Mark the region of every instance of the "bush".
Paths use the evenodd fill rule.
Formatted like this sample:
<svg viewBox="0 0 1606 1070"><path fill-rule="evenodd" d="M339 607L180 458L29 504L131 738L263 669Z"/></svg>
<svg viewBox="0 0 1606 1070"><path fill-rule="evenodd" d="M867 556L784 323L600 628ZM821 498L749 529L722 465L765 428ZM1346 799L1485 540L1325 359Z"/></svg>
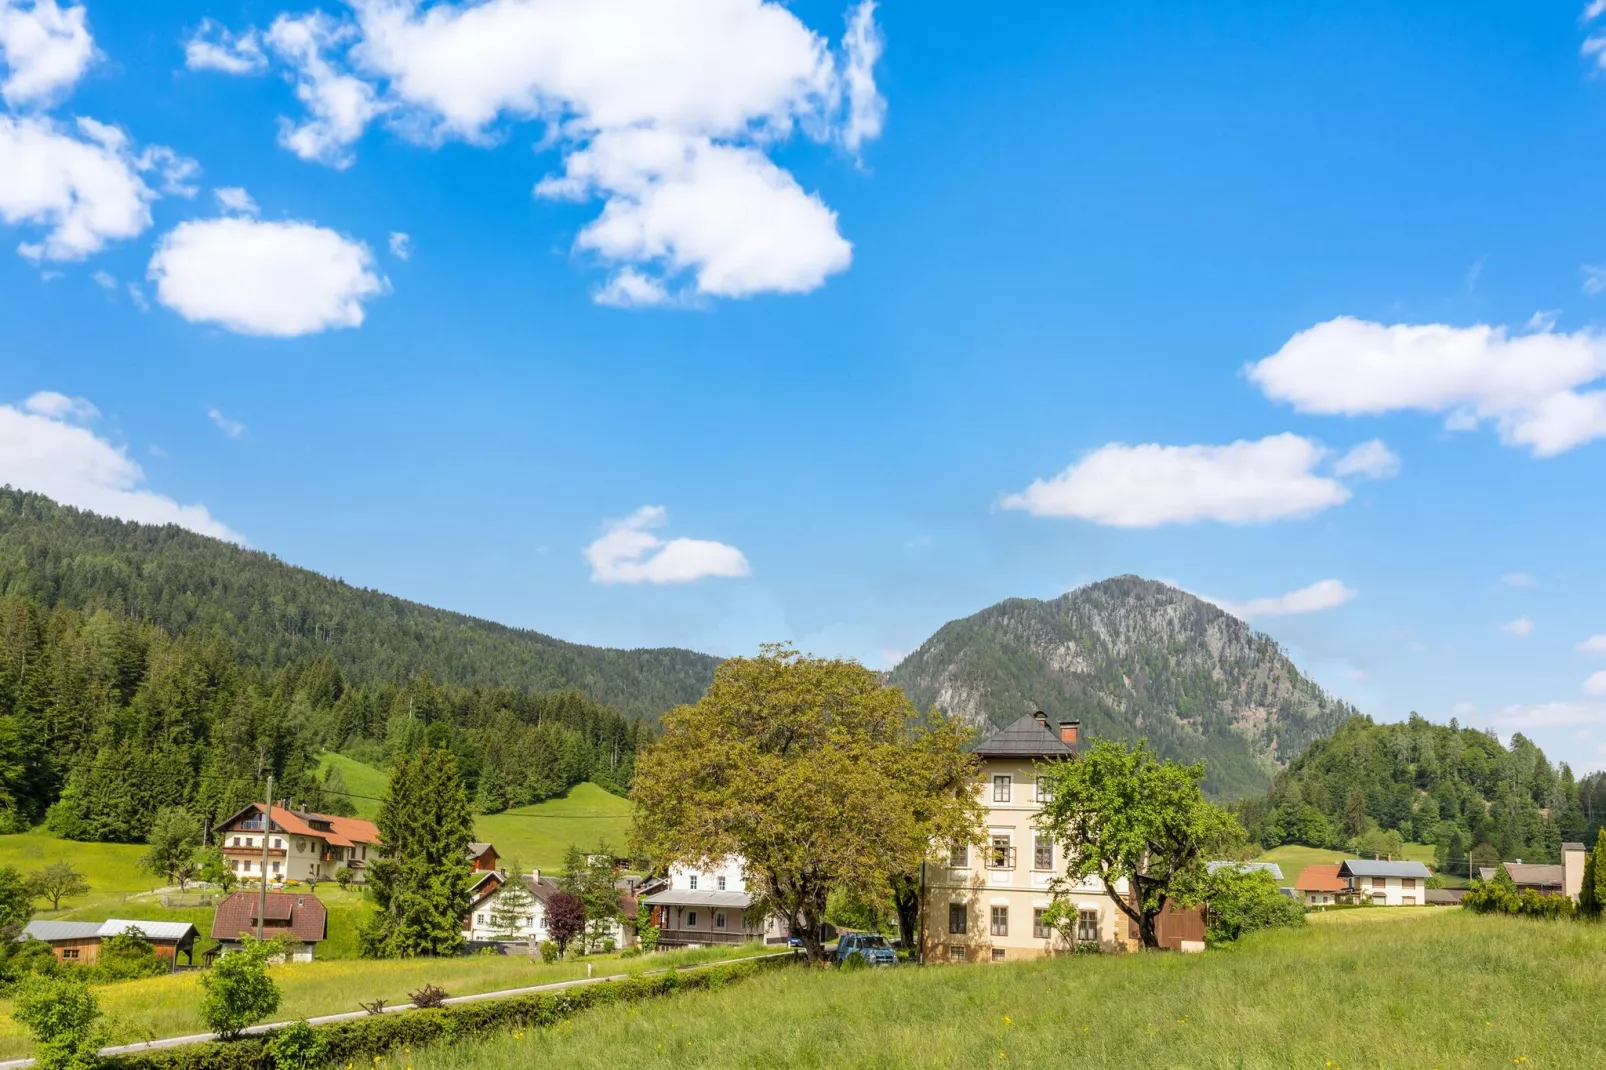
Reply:
<svg viewBox="0 0 1606 1070"><path fill-rule="evenodd" d="M546 964L550 965L556 963L560 956L560 951L557 944L551 941L542 941L539 945L539 951L542 961Z"/></svg>
<svg viewBox="0 0 1606 1070"><path fill-rule="evenodd" d="M12 1014L34 1036L36 1067L40 1070L88 1070L97 1064L96 1053L101 1044L100 1013L97 1002L85 981L80 978L35 976L19 985Z"/></svg>
<svg viewBox="0 0 1606 1070"><path fill-rule="evenodd" d="M274 1070L311 1070L321 1064L324 1058L325 1038L306 1021L302 1019L278 1030L266 1041L265 1050Z"/></svg>
<svg viewBox="0 0 1606 1070"><path fill-rule="evenodd" d="M439 987L432 984L427 984L418 990L409 994L412 1005L416 1009L431 1008L444 1006L446 1000L450 998L447 992Z"/></svg>
<svg viewBox="0 0 1606 1070"><path fill-rule="evenodd" d="M1270 928L1305 924L1305 912L1302 906L1282 893L1270 873L1263 870L1243 870L1230 866L1220 868L1207 878L1207 939L1212 945L1231 942L1250 932Z"/></svg>
<svg viewBox="0 0 1606 1070"><path fill-rule="evenodd" d="M226 1038L237 1037L243 1029L271 1015L279 1007L279 991L267 972L267 959L284 953L278 941L256 941L248 939L241 950L223 954L201 979L204 994L199 1012L208 1028Z"/></svg>
<svg viewBox="0 0 1606 1070"><path fill-rule="evenodd" d="M130 926L122 932L104 939L94 963L84 970L92 983L103 983L157 976L172 972L172 964L158 955L154 947L138 928Z"/></svg>
<svg viewBox="0 0 1606 1070"><path fill-rule="evenodd" d="M861 951L854 950L842 959L839 965L843 971L851 972L868 968L868 963Z"/></svg>
<svg viewBox="0 0 1606 1070"><path fill-rule="evenodd" d="M682 991L706 990L754 975L762 966L787 963L790 959L780 958L763 962L740 962L692 971L674 971L556 991L480 1001L405 1013L369 1016L311 1028L323 1041L321 1058L324 1065L372 1065L375 1059L396 1050L446 1041L460 1041L508 1030L553 1025L588 1009L639 1001ZM269 1062L268 1041L255 1035L228 1042L213 1042L139 1052L110 1059L109 1070L261 1070Z"/></svg>
<svg viewBox="0 0 1606 1070"><path fill-rule="evenodd" d="M349 889L352 883L353 876L349 868L345 865L341 865L335 870L334 879L338 887L343 890Z"/></svg>

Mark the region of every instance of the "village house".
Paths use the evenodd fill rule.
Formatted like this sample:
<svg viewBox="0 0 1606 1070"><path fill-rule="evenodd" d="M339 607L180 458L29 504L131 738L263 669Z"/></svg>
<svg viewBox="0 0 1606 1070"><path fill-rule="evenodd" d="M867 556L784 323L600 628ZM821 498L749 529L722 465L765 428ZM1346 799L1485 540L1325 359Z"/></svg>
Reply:
<svg viewBox="0 0 1606 1070"><path fill-rule="evenodd" d="M541 942L551 939L547 918L547 905L553 895L562 890L559 882L536 871L525 875L525 890L530 896L524 910L513 913L514 901L505 898L509 874L499 870L478 872L470 890L470 904L462 928L464 939L472 943L524 942L533 948ZM629 925L617 919L603 935L603 939L612 940L615 947L622 948L634 943L633 918ZM621 879L614 886L621 892L620 913L625 916L635 910L634 900L626 900L627 889L634 886L634 882ZM498 922L512 922L499 927Z"/></svg>
<svg viewBox="0 0 1606 1070"><path fill-rule="evenodd" d="M473 870L477 873L494 871L498 870L499 857L492 843L472 842L468 846L466 858L471 864Z"/></svg>
<svg viewBox="0 0 1606 1070"><path fill-rule="evenodd" d="M1571 842L1562 844L1562 862L1558 864L1532 864L1519 861L1500 863L1512 879L1518 891L1531 890L1542 895L1565 895L1576 901L1581 893L1586 852L1584 844ZM1492 867L1480 867L1479 877L1486 881L1493 879L1497 870Z"/></svg>
<svg viewBox="0 0 1606 1070"><path fill-rule="evenodd" d="M103 939L133 930L150 943L156 955L177 967L179 956L183 954L187 963L193 965L194 943L198 933L193 923L181 922L110 919L102 922L85 922L40 920L30 921L18 936L19 940L35 939L49 944L58 961L68 964L87 965L97 960Z"/></svg>
<svg viewBox="0 0 1606 1070"><path fill-rule="evenodd" d="M1376 905L1399 906L1426 906L1426 882L1433 874L1423 863L1411 861L1387 861L1350 859L1340 863L1338 875L1346 881L1346 895L1354 899L1365 899Z"/></svg>
<svg viewBox="0 0 1606 1070"><path fill-rule="evenodd" d="M990 961L1039 956L1071 949L1067 943L1110 950L1136 945L1136 928L1111 899L1099 878L1089 877L1062 891L1074 907L1077 919L1070 940L1044 923L1044 915L1054 900L1054 884L1066 874L1064 851L1033 824L1048 798L1047 784L1036 779L1041 763L1075 759L1079 743L1079 721L1060 721L1057 732L1050 729L1045 713L1025 715L974 748L982 767L978 790L985 809L986 842L980 847L953 845L946 859L925 866L926 907L922 924L925 961ZM1171 908L1158 919L1163 946L1202 951L1204 936L1201 912ZM1123 897L1131 894L1123 880L1114 889Z"/></svg>
<svg viewBox="0 0 1606 1070"><path fill-rule="evenodd" d="M1299 902L1308 907L1323 907L1342 902L1349 889L1349 882L1339 875L1340 863L1307 865L1295 880L1294 888Z"/></svg>
<svg viewBox="0 0 1606 1070"><path fill-rule="evenodd" d="M260 880L264 876L263 839L267 839L266 877L271 884L289 881L313 882L334 879L338 870L344 866L354 883L362 883L371 851L381 841L375 824L361 819L293 810L281 805L272 806L269 822L264 823L263 804L254 802L218 825L213 835L234 875L243 880Z"/></svg>
<svg viewBox="0 0 1606 1070"><path fill-rule="evenodd" d="M754 897L747 889L743 859L731 856L714 869L701 870L679 865L670 866L667 886L641 897L651 910L652 923L660 930L659 947L733 944L754 941L781 943L787 939L787 929L777 918L755 916Z"/></svg>
<svg viewBox="0 0 1606 1070"><path fill-rule="evenodd" d="M266 911L261 915L262 925L257 926L261 891L237 891L220 903L214 916L211 935L220 945L208 952L209 956L239 950L247 936L254 938L260 933L263 939L285 938L292 946L289 957L294 962L313 962L317 944L327 937L327 909L316 896L309 893L268 892L266 896Z"/></svg>

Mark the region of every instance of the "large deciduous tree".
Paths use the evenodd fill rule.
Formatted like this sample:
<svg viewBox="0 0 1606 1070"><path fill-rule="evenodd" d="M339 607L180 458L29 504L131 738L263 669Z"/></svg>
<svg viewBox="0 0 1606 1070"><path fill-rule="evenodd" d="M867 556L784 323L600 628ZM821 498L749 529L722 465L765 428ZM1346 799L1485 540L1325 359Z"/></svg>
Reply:
<svg viewBox="0 0 1606 1070"><path fill-rule="evenodd" d="M386 958L456 954L462 943L461 924L468 910L471 865L466 856L473 822L453 755L443 750L426 749L397 759L377 820L381 841L369 869L368 885L379 909L361 931L361 949L366 956Z"/></svg>
<svg viewBox="0 0 1606 1070"><path fill-rule="evenodd" d="M828 894L836 888L867 901L883 899L894 876L916 871L937 838L972 838L978 804L971 788L972 767L961 749L964 734L940 717L924 723L901 690L883 685L877 676L856 663L807 657L786 646L765 646L757 657L729 659L717 669L713 683L698 704L674 709L664 716L662 739L637 758L635 846L657 860L710 868L729 856L740 856L757 908L785 918L812 962L821 960Z"/></svg>
<svg viewBox="0 0 1606 1070"><path fill-rule="evenodd" d="M1204 800L1200 786L1205 772L1203 762L1188 766L1160 760L1141 741L1134 747L1107 740L1097 742L1077 759L1044 767L1038 775L1048 780L1051 798L1038 817L1038 826L1062 844L1068 863L1067 884L1092 876L1100 878L1114 904L1137 925L1143 947L1157 948L1156 919L1171 900L1183 905L1199 901L1204 891L1205 860L1241 839L1243 832L1229 812ZM1121 895L1116 886L1125 880L1131 895Z"/></svg>
<svg viewBox="0 0 1606 1070"><path fill-rule="evenodd" d="M148 836L148 850L140 860L140 865L151 873L171 881L183 879L186 884L193 871L193 859L201 840L201 826L195 817L181 807L163 807L158 811Z"/></svg>
<svg viewBox="0 0 1606 1070"><path fill-rule="evenodd" d="M59 909L61 900L85 895L91 890L84 875L78 871L68 861L60 860L49 864L28 874L24 884L32 897L50 899L52 911Z"/></svg>

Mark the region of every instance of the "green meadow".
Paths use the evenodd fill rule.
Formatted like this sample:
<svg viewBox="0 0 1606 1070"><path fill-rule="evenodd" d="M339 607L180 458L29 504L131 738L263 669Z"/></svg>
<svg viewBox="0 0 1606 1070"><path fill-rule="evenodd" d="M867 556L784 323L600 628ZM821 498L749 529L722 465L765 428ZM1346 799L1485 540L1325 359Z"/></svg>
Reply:
<svg viewBox="0 0 1606 1070"><path fill-rule="evenodd" d="M589 1013L557 1027L411 1053L411 1070L509 1070L530 1065L563 1066L566 1070L812 1067L898 1068L1059 1067L1166 1067L1235 1070L1546 1067L1565 1070L1606 1065L1606 926L1468 915L1457 909L1378 909L1329 915L1303 928L1253 934L1234 947L1193 956L1161 953L1071 957L1011 963L852 972L787 970L710 992Z"/></svg>
<svg viewBox="0 0 1606 1070"><path fill-rule="evenodd" d="M626 849L631 821L631 802L588 782L575 786L565 796L529 806L476 818L476 838L494 844L504 862L516 860L527 870L537 868L551 873L562 869L564 854L572 844L587 850L605 841L617 854Z"/></svg>

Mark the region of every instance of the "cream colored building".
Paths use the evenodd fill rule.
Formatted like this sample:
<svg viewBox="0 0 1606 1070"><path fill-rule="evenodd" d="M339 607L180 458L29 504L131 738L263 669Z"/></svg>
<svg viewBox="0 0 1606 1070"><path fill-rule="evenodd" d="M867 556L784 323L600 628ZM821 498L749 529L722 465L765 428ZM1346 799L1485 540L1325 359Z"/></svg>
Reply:
<svg viewBox="0 0 1606 1070"><path fill-rule="evenodd" d="M333 879L340 868L345 867L354 882L363 883L367 863L380 838L375 824L358 818L295 811L276 805L272 807L270 822L264 820L262 803L253 803L219 824L212 834L232 872L242 881L260 881L265 873L270 884L289 881L308 882Z"/></svg>
<svg viewBox="0 0 1606 1070"><path fill-rule="evenodd" d="M924 953L927 962L1005 960L1071 950L1066 941L1043 924L1043 912L1053 903L1052 883L1067 872L1062 848L1033 827L1046 799L1046 786L1038 786L1037 773L1044 764L1075 758L1079 739L1079 722L1061 721L1055 733L1044 714L1026 715L975 748L982 767L978 790L986 811L986 845L953 848L948 859L926 867L926 915L923 922ZM1074 942L1110 950L1129 945L1128 922L1098 878L1085 879L1067 894L1079 912ZM1116 891L1127 894L1126 881L1121 881Z"/></svg>

